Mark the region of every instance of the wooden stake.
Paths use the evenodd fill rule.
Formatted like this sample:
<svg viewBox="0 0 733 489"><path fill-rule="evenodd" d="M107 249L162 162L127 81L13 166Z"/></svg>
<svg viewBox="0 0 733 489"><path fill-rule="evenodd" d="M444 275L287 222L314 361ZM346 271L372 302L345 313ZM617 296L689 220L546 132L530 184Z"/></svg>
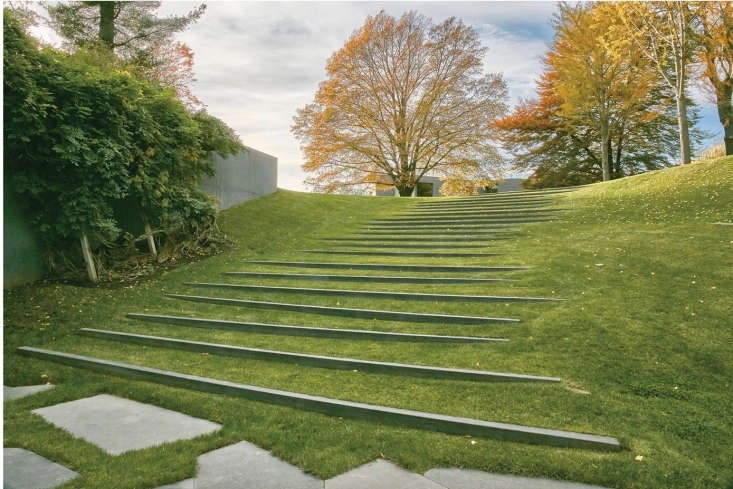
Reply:
<svg viewBox="0 0 733 489"><path fill-rule="evenodd" d="M98 282L98 278L94 262L92 253L90 249L88 238L86 234L82 234L81 239L81 244L82 252L86 266L89 278L92 282L96 283Z"/></svg>
<svg viewBox="0 0 733 489"><path fill-rule="evenodd" d="M155 258L157 255L157 251L152 230L147 217L143 215L144 227L144 231L147 237L148 245L151 253Z"/></svg>

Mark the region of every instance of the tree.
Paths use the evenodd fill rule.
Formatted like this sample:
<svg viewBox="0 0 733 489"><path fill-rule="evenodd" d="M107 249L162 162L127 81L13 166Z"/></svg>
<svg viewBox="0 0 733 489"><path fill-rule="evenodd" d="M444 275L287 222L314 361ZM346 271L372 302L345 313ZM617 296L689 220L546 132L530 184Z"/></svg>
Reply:
<svg viewBox="0 0 733 489"><path fill-rule="evenodd" d="M588 4L575 6L561 3L556 25L555 41L546 61L547 65L557 73L555 89L562 102L560 109L562 115L571 120L585 121L593 125L599 139L603 181L612 179L611 165L613 160L611 150L613 133L622 131L624 126L633 125L632 118L641 118L645 122L651 121L660 114L660 107L650 107L649 96L655 90L657 81L654 73L647 69L638 49L628 45L622 56L612 56L605 47L615 40L609 38L614 31L611 26L620 22L613 8L600 9Z"/></svg>
<svg viewBox="0 0 733 489"><path fill-rule="evenodd" d="M673 90L676 102L679 131L681 160L683 164L691 163L691 155L688 112L688 99L686 95L689 68L693 58L695 49L693 31L695 27L697 6L680 0L673 1L643 2L625 2L604 5L604 7L618 9L622 24L614 27L620 31L614 36L615 42L609 46L611 53L621 58L628 49L627 44L634 43L645 57L656 69L662 80Z"/></svg>
<svg viewBox="0 0 733 489"><path fill-rule="evenodd" d="M164 86L174 88L178 99L190 110L200 108L203 104L191 91L190 84L195 81L193 69L193 53L187 45L180 42L156 46L150 55L154 61L145 71L149 76L158 81Z"/></svg>
<svg viewBox="0 0 733 489"><path fill-rule="evenodd" d="M99 42L122 58L129 60L149 55L155 48L169 41L172 35L183 30L202 16L206 7L203 3L184 16L156 17L155 12L160 6L160 1L72 1L67 3L46 4L52 27L74 47L80 47Z"/></svg>
<svg viewBox="0 0 733 489"><path fill-rule="evenodd" d="M598 5L577 5L560 4L560 12L555 21L556 36L544 61L546 70L538 84L538 99L522 102L511 115L497 121L496 125L501 131L501 139L516 158L515 165L518 170L535 172L528 185L540 187L583 184L601 179L607 180L666 165L666 156L674 152L674 119L670 117L667 101L672 96L659 84L654 70L647 65L633 44L629 44L624 57L612 57L604 46L613 41L614 23L619 23L618 14L608 8L600 9Z"/></svg>
<svg viewBox="0 0 733 489"><path fill-rule="evenodd" d="M500 74L483 74L482 58L486 50L481 44L475 31L453 17L436 26L425 16L410 12L397 19L383 12L367 18L364 25L352 34L343 47L332 55L327 64L327 79L321 83L313 102L297 111L292 131L301 144L305 157L304 170L313 176L306 181L317 190L331 192L362 182L367 174L387 177L403 196L411 195L420 177L430 172L456 180L476 179L475 186L482 186L489 177L486 170L493 165L496 152L491 143L493 132L491 121L505 112L506 86Z"/></svg>
<svg viewBox="0 0 733 489"><path fill-rule="evenodd" d="M701 76L706 82L713 93L720 121L724 129L724 143L726 155L733 155L733 108L732 104L733 90L733 5L728 2L703 2L699 7L700 25L697 36L697 57L703 68Z"/></svg>

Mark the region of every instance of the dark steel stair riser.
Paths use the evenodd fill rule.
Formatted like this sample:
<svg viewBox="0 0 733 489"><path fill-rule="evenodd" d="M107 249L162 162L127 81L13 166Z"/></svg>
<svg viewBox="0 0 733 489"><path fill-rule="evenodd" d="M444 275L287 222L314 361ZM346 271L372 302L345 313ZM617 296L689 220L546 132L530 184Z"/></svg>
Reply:
<svg viewBox="0 0 733 489"><path fill-rule="evenodd" d="M352 339L356 340L443 343L470 343L493 342L506 342L509 340L502 338L419 334L409 333L399 333L367 330L339 329L313 327L240 322L224 320L181 317L172 316L128 313L127 318L143 321L199 328L250 333L321 338Z"/></svg>
<svg viewBox="0 0 733 489"><path fill-rule="evenodd" d="M213 297L194 296L179 294L165 294L167 297L189 301L231 306L256 308L318 314L325 315L366 319L376 319L405 322L426 323L468 324L510 323L519 322L519 319L511 318L498 318L488 317L419 313L398 311L374 310L321 306L302 304L295 304Z"/></svg>
<svg viewBox="0 0 733 489"><path fill-rule="evenodd" d="M133 365L29 347L22 347L18 350L26 355L45 360L111 374L205 392L240 397L252 400L324 413L328 415L350 417L453 434L488 437L501 440L567 447L617 451L621 449L620 443L615 438L493 422L372 405L272 389Z"/></svg>
<svg viewBox="0 0 733 489"><path fill-rule="evenodd" d="M543 376L448 368L420 365L415 365L306 354L261 349L210 343L155 336L134 334L122 332L84 328L79 331L83 335L99 339L157 347L177 349L193 352L296 364L310 367L349 370L355 370L392 375L401 375L426 378L486 382L561 382L560 378Z"/></svg>

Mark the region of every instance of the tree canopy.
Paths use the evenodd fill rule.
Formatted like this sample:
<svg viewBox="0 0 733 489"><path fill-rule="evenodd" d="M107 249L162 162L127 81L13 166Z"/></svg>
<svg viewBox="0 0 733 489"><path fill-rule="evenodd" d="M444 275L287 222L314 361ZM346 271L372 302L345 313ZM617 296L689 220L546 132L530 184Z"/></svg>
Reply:
<svg viewBox="0 0 733 489"><path fill-rule="evenodd" d="M483 73L482 61L486 48L482 46L474 29L451 17L438 25L416 12L409 12L397 19L383 12L367 18L364 25L353 33L344 46L332 55L327 64L327 79L321 83L313 102L297 111L292 131L300 142L305 156L304 170L311 175L307 181L315 190L331 192L366 182L390 180L402 195L410 195L421 176L429 173L448 179L448 188L465 189L461 182L470 182L470 189L487 184L501 157L491 142L494 131L491 121L505 112L507 89L500 73Z"/></svg>
<svg viewBox="0 0 733 489"><path fill-rule="evenodd" d="M627 6L615 3L577 4L561 3L555 21L555 37L544 59L544 72L537 85L538 98L521 102L511 114L496 121L495 126L500 129L499 137L513 157L516 170L534 172L527 185L536 187L571 185L616 178L668 165L681 151L678 116L681 112L693 127L697 117L694 105L684 97L684 110L676 103L679 92L659 75L660 66L650 61L648 49L640 41L630 37ZM699 138L699 132L693 128L688 131L692 139ZM666 67L675 80L673 65Z"/></svg>
<svg viewBox="0 0 733 489"><path fill-rule="evenodd" d="M101 42L123 59L129 60L150 55L154 49L168 42L174 34L183 30L189 25L199 19L207 7L203 3L184 16L171 16L164 18L157 17L155 13L162 3L157 1L72 1L46 5L52 26L73 47L87 47L91 43Z"/></svg>

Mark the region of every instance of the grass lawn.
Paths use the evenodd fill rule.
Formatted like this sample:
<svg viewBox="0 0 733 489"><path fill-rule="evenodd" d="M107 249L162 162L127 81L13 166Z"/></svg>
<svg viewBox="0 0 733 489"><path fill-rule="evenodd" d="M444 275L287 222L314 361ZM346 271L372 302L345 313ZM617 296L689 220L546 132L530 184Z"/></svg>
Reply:
<svg viewBox="0 0 733 489"><path fill-rule="evenodd" d="M245 439L325 480L381 456L415 472L446 466L570 480L615 488L695 488L732 487L733 332L731 325L733 227L713 223L733 221L733 158L729 157L589 186L570 193L553 194L551 207L564 208L561 221L523 225L510 231L511 240L475 242L502 256L471 258L358 257L298 252L335 246L312 239L319 236L346 236L370 218L389 217L423 200L320 195L281 191L222 212L219 225L237 245L225 253L180 267L135 285L85 287L41 282L4 292L4 381L5 385L58 384L54 390L4 404L4 447L24 447L81 473L63 488L150 488L194 476L197 455ZM461 437L325 415L99 374L20 356L14 350L23 344L284 390L422 411L618 437L625 449L616 453L557 448ZM44 421L29 410L100 393L108 393L179 411L224 425L217 433L114 457ZM259 360L228 358L79 337L81 326L271 349L376 360L563 377L561 385L490 383L424 379L309 367ZM269 260L466 265L523 265L531 268L517 272L466 274L410 272L414 276L473 276L513 278L517 281L470 284L390 284L250 279L223 275L230 270L337 274L339 270L295 269L248 264L242 260ZM125 319L128 311L326 327L510 338L508 343L458 344L424 344L293 337L199 329ZM481 325L420 324L343 318L187 302L164 297L165 292L374 309L522 318L520 323ZM193 288L182 283L195 281L463 294L565 297L568 302L488 304L329 297L279 293ZM358 270L354 274L398 274Z"/></svg>

